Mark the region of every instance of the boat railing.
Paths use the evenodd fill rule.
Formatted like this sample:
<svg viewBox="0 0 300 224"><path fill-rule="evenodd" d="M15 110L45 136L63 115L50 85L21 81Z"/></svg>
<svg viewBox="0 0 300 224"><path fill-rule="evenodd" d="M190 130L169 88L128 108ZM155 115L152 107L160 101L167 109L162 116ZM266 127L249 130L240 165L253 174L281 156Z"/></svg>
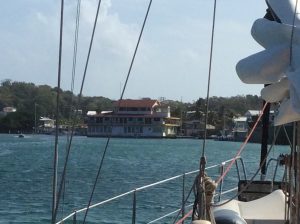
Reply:
<svg viewBox="0 0 300 224"><path fill-rule="evenodd" d="M89 209L95 208L113 201L115 201L129 195L132 195L132 223L136 223L137 212L137 192L148 189L177 179L182 178L182 200L181 207L178 209L146 223L154 223L180 212L182 217L185 215L185 210L193 205L191 203L187 204L187 196L185 192L187 178L185 177L195 174L199 173L199 170L196 170L188 172L182 174L165 179L157 182L140 187L118 195L108 199L91 205ZM218 176L224 175L223 174L227 164L235 160L238 181L241 177L241 171L246 180L246 174L244 162L241 157L237 157L223 162L222 163L206 167L206 171L213 169L219 168ZM220 201L222 196L228 194L237 190L238 188L236 187L223 191L224 181L222 180L219 184L218 190L215 195L215 200ZM74 224L78 223L77 222L77 215L84 212L88 209L87 207L77 210L76 210L65 217L55 224L60 224L67 220L72 219ZM240 164L242 170L240 170Z"/></svg>
<svg viewBox="0 0 300 224"><path fill-rule="evenodd" d="M276 178L279 164L280 164L280 161L281 160L272 158L270 159L269 160L266 167L266 176L267 176L270 164L275 162L276 163L273 173L272 181L274 182Z"/></svg>

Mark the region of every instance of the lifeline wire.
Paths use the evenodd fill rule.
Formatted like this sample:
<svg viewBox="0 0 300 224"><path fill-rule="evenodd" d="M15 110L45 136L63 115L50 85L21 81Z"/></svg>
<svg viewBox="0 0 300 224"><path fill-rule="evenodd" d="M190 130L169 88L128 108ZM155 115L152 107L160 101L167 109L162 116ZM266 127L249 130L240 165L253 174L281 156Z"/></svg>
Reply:
<svg viewBox="0 0 300 224"><path fill-rule="evenodd" d="M153 0L150 0L149 3L145 17L143 23L139 36L134 53L127 75L126 79L121 96L120 95L119 106L120 104L120 103L123 98L127 84L128 81L131 73L132 68L136 55L140 42L143 32L148 16L151 7L152 1ZM86 219L93 196L97 182L99 178L102 168L102 167L105 157L109 144L111 136L109 136L107 140L106 144L101 160L98 171L96 177L93 187L85 214L83 222L83 224L85 223Z"/></svg>
<svg viewBox="0 0 300 224"><path fill-rule="evenodd" d="M59 193L58 191L57 201L54 214L54 222L56 219L57 213L57 209L59 205L60 198L66 173L67 166L70 152L72 141L74 132L75 122L75 118L72 125L71 135L68 148L66 155L64 166L59 187ZM82 94L84 83L85 79L90 56L91 50L93 43L94 36L96 28L98 17L101 4L101 0L99 0L97 8L96 16L95 17L93 29L89 47L88 55L87 58L84 72L80 90L80 94L79 92L77 107L80 105ZM75 115L76 118L78 112L78 108L76 108Z"/></svg>
<svg viewBox="0 0 300 224"><path fill-rule="evenodd" d="M54 167L53 174L53 185L52 206L52 224L54 224L55 223L57 207L57 178L58 158L58 134L59 114L59 99L60 93L61 73L61 69L62 53L62 49L63 29L63 20L64 4L64 0L61 0L61 8L60 29L60 35L59 50L58 71L58 78L57 91L56 112L56 126L55 145L54 156L54 160L53 169Z"/></svg>

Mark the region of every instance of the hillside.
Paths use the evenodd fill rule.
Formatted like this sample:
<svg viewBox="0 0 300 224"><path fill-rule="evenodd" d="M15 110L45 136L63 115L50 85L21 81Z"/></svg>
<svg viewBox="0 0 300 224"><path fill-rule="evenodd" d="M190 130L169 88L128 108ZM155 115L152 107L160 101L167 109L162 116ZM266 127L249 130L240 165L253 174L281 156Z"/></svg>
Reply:
<svg viewBox="0 0 300 224"><path fill-rule="evenodd" d="M19 82L8 80L3 80L0 86L0 112L5 107L14 107L18 110L14 113L10 113L6 116L0 117L0 132L6 132L10 131L15 132L19 131L26 132L32 132L35 118L44 117L55 118L56 108L56 88L46 85L36 85L32 83ZM223 125L232 126L232 117L243 115L248 109L260 109L262 102L258 96L247 95L245 96L221 97L211 97L209 104L209 112L208 119L209 123L220 129ZM205 110L205 106L206 100L200 97L196 102L192 103L183 102L168 100L162 102L170 106L172 116L180 117L184 120L189 119L201 119ZM60 90L60 107L59 112L60 120L60 124L66 124L70 123L70 116L76 107L78 97L73 94L69 91ZM90 110L99 111L112 109L113 100L100 96L90 97L84 96L80 104L77 108L82 110L83 114ZM194 111L193 116L188 116L188 111ZM83 117L79 122L83 123Z"/></svg>

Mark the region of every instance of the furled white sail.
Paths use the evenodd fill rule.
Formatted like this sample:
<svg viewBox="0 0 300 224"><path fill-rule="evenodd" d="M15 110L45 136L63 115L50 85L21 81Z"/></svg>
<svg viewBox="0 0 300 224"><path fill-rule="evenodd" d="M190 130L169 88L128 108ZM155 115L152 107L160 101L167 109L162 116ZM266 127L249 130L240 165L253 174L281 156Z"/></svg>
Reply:
<svg viewBox="0 0 300 224"><path fill-rule="evenodd" d="M267 19L258 19L253 25L251 33L253 37L265 50L257 53L239 61L236 67L237 74L242 81L249 84L271 84L261 90L262 98L268 102L279 102L280 106L274 121L275 125L280 125L300 120L300 68L299 64L300 58L300 18L298 12L300 12L300 4L297 5L296 15L295 12L296 0L289 0L285 1L279 0L267 0L268 5L270 6L271 14L275 17L277 21L271 21Z"/></svg>

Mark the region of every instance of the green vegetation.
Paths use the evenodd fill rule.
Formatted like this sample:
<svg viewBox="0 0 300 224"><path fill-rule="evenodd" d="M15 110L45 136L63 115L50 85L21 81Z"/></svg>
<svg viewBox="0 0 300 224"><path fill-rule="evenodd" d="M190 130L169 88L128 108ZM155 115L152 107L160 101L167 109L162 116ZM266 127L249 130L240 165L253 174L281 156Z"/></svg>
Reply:
<svg viewBox="0 0 300 224"><path fill-rule="evenodd" d="M0 111L2 111L4 107L14 107L18 110L14 113L9 113L5 116L0 116L0 132L5 133L10 131L15 133L19 131L24 133L33 132L35 124L35 114L38 121L39 117L47 117L55 119L56 109L57 88L53 88L47 85L43 85L37 86L33 83L17 82L13 82L10 80L5 80L1 82L0 89ZM78 97L74 95L69 91L60 90L59 114L60 120L59 124L71 124L70 116L75 110L78 99ZM79 106L78 109L82 110L83 114L90 110L100 111L106 109L112 109L112 100L102 97L83 97ZM83 116L79 122L83 123Z"/></svg>
<svg viewBox="0 0 300 224"><path fill-rule="evenodd" d="M0 116L0 132L16 132L20 131L25 132L33 132L35 118L46 117L55 119L56 107L56 89L46 85L36 85L32 83L18 82L14 82L10 80L3 80L0 86L0 112L5 107L15 107L18 111L14 113L9 113L5 116ZM208 123L214 125L218 129L222 129L224 125L228 127L232 126L232 117L243 115L248 109L257 110L261 108L262 102L258 96L246 95L247 96L221 97L210 97L209 106ZM178 101L167 100L162 103L170 106L172 116L180 117L184 120L203 119L206 106L206 100L200 97L196 102L190 103L185 103ZM59 114L60 120L60 124L71 124L70 115L74 112L78 97L73 94L69 91L60 90L61 95L59 104L60 104ZM78 109L82 110L82 114L86 114L87 111L99 111L112 109L112 105L113 101L104 97L88 97L84 96L82 99ZM79 119L79 123L84 123L84 117ZM194 113L186 113L189 111L194 111Z"/></svg>

